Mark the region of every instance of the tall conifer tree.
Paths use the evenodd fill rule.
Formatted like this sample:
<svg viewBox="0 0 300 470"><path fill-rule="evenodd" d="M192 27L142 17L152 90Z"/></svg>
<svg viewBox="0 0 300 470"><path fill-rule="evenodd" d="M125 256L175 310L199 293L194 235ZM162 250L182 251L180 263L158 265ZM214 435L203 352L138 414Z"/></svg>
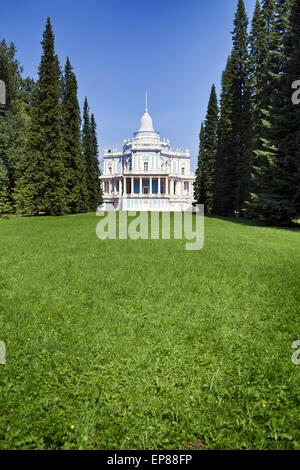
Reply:
<svg viewBox="0 0 300 470"><path fill-rule="evenodd" d="M260 142L263 126L262 122L264 117L262 109L263 110L265 95L266 76L265 76L268 52L266 42L266 25L262 13L259 0L257 0L253 17L250 38L250 65L251 81L252 103L253 120L254 148L260 147Z"/></svg>
<svg viewBox="0 0 300 470"><path fill-rule="evenodd" d="M215 183L216 157L217 147L217 133L219 112L215 86L213 83L211 91L206 117L204 125L204 157L202 163L203 195L203 201L206 213L212 214L213 210Z"/></svg>
<svg viewBox="0 0 300 470"><path fill-rule="evenodd" d="M87 188L88 194L88 210L96 210L101 201L100 183L99 178L100 174L98 158L98 148L96 132L96 125L94 116L90 117L87 97L84 102L83 117L82 138L83 154L85 159Z"/></svg>
<svg viewBox="0 0 300 470"><path fill-rule="evenodd" d="M248 198L250 182L251 161L253 142L251 112L251 93L249 71L250 73L249 53L248 49L249 43L249 39L247 30L248 26L248 21L243 0L239 0L237 10L234 21L232 63L233 72L232 89L232 113L233 145L231 159L232 189L232 200L229 209L233 214L240 215L244 205L244 201Z"/></svg>
<svg viewBox="0 0 300 470"><path fill-rule="evenodd" d="M67 200L69 212L76 213L86 209L87 197L86 174L86 168L84 158L82 154L80 128L81 124L80 109L77 97L77 81L68 57L67 58L64 72L63 87L62 114L64 145L64 153Z"/></svg>
<svg viewBox="0 0 300 470"><path fill-rule="evenodd" d="M18 209L22 212L36 215L41 212L52 215L59 215L66 212L67 208L65 192L65 171L63 155L63 146L59 82L60 78L60 71L58 58L54 50L54 38L50 18L48 17L42 41L43 52L39 69L39 78L34 90L29 135L25 158L22 165L23 174L20 179L16 197Z"/></svg>
<svg viewBox="0 0 300 470"><path fill-rule="evenodd" d="M92 159L91 163L92 167L91 176L92 177L91 186L92 189L90 197L90 206L95 209L103 203L103 199L102 186L100 183L100 179L99 156L98 144L97 135L97 128L95 118L93 112L91 115L91 133L92 155Z"/></svg>
<svg viewBox="0 0 300 470"><path fill-rule="evenodd" d="M5 95L6 99L4 104L0 104L0 198L1 212L12 212L14 204L13 195L18 177L19 159L23 157L28 117L28 111L26 101L25 85L31 90L32 80L21 78L22 69L15 57L16 49L13 43L8 46L4 38L0 43L0 79L5 83Z"/></svg>
<svg viewBox="0 0 300 470"><path fill-rule="evenodd" d="M215 85L212 85L204 127L201 127L200 138L199 162L197 172L196 189L195 193L197 197L197 203L205 205L205 212L209 214L213 212L214 195L215 185L215 172L216 162L217 140L218 116L218 105L215 87Z"/></svg>
<svg viewBox="0 0 300 470"><path fill-rule="evenodd" d="M201 128L199 136L199 144L198 163L196 171L196 177L194 185L194 197L198 205L199 204L204 204L204 196L203 175L202 164L204 160L204 147L205 149L204 142L205 138L204 129L204 124L202 121L201 126Z"/></svg>
<svg viewBox="0 0 300 470"><path fill-rule="evenodd" d="M220 116L218 130L216 161L215 192L214 214L224 216L231 216L234 199L233 195L234 185L232 169L233 141L232 114L233 105L232 100L233 69L232 64L232 56L229 56L226 67L222 74L222 87L220 99Z"/></svg>
<svg viewBox="0 0 300 470"><path fill-rule="evenodd" d="M283 54L285 58L277 84L277 89L273 99L269 121L267 137L264 142L265 148L263 164L259 168L255 168L254 179L256 190L252 195L248 210L248 214L258 222L271 225L284 225L291 224L294 218L299 216L300 210L300 105L294 104L291 98L292 90L291 85L300 78L300 0L293 0L290 18L287 24L287 30L284 43Z"/></svg>

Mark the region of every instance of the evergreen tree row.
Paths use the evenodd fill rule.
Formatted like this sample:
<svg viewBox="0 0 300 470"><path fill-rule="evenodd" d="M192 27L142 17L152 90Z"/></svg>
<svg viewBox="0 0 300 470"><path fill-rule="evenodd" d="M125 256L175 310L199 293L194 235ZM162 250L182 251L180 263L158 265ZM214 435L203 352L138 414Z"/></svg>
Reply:
<svg viewBox="0 0 300 470"><path fill-rule="evenodd" d="M77 96L77 81L68 57L62 74L54 47L54 38L50 18L48 18L41 43L43 50L36 83L29 79L22 79L20 66L14 58L15 49L12 44L9 48L3 40L0 44L0 77L6 84L7 104L0 106L0 213L16 211L23 214L34 215L42 214L57 215L95 210L102 201L102 193L99 177L98 148L95 118L90 114L86 98L84 108L83 125L81 130L81 116Z"/></svg>
<svg viewBox="0 0 300 470"><path fill-rule="evenodd" d="M201 129L199 155L195 186L195 198L197 202L206 204L206 213L230 217L235 216L246 216L262 224L281 225L291 224L300 214L300 177L299 173L300 149L300 107L292 103L292 83L300 79L300 0L265 0L261 3L257 0L250 30L243 0L238 0L238 5L234 20L233 39L233 48L222 76L222 86L219 105L219 115L214 85L211 93L205 122Z"/></svg>

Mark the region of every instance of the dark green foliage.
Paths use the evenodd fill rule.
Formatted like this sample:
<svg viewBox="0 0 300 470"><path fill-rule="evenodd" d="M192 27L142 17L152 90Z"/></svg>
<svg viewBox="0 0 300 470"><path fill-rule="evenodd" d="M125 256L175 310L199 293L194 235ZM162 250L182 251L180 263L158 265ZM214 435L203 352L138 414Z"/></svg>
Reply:
<svg viewBox="0 0 300 470"><path fill-rule="evenodd" d="M84 158L82 154L80 128L81 124L80 109L77 97L77 81L68 57L67 59L63 76L62 109L63 138L64 148L64 159L66 186L66 195L68 208L69 212L74 213L87 210L87 201L86 170Z"/></svg>
<svg viewBox="0 0 300 470"><path fill-rule="evenodd" d="M12 205L9 198L9 180L7 170L2 161L0 161L0 216L1 216L6 213L11 212L12 208Z"/></svg>
<svg viewBox="0 0 300 470"><path fill-rule="evenodd" d="M102 203L102 197L99 177L100 173L98 158L98 149L95 119L93 115L90 118L89 109L87 98L86 97L84 102L83 117L82 138L83 154L85 159L87 188L88 194L88 210L96 210L98 206Z"/></svg>
<svg viewBox="0 0 300 470"><path fill-rule="evenodd" d="M18 62L15 58L16 48L14 44L12 43L8 46L5 40L3 38L0 43L0 80L4 81L6 88L6 102L5 106L0 104L0 111L2 115L4 110L10 110L14 105L16 99L17 87L17 78L20 71Z"/></svg>
<svg viewBox="0 0 300 470"><path fill-rule="evenodd" d="M218 116L218 106L215 85L213 85L211 91L204 127L204 132L201 128L200 139L200 151L202 155L199 154L199 164L197 172L198 181L196 181L196 193L198 196L197 203L205 205L205 212L209 214L213 213L213 208L215 184L215 170L216 162L217 140ZM202 144L201 138L203 142L203 136L205 141Z"/></svg>
<svg viewBox="0 0 300 470"><path fill-rule="evenodd" d="M232 82L232 127L233 131L232 136L232 154L229 156L230 160L230 170L232 177L232 189L231 187L232 200L228 208L229 212L236 215L240 215L244 205L244 201L248 198L249 190L252 150L253 143L252 134L251 105L251 93L249 71L250 73L249 50L248 52L249 39L247 31L248 21L243 0L239 0L237 10L234 21L232 63L232 69L233 73Z"/></svg>
<svg viewBox="0 0 300 470"><path fill-rule="evenodd" d="M86 211L90 208L95 208L97 198L100 202L99 185L98 151L96 137L96 127L94 119L89 123L87 153L83 156L80 128L81 124L80 111L77 98L77 82L68 57L63 76L60 71L58 58L54 50L54 37L50 21L48 17L42 41L43 52L39 69L39 78L36 84L31 79L22 77L22 70L15 58L15 47L12 43L9 47L3 39L0 43L0 79L6 83L6 104L0 107L0 198L1 212L8 212L16 208L18 213L35 215L42 213L53 215L60 215L67 212L73 213ZM87 189L87 179L91 188Z"/></svg>
<svg viewBox="0 0 300 470"><path fill-rule="evenodd" d="M101 174L99 166L99 153L97 135L97 128L95 118L93 112L91 115L91 128L92 150L93 159L92 162L92 175L94 183L93 190L91 194L91 199L94 207L103 204L103 195L102 186L99 179Z"/></svg>
<svg viewBox="0 0 300 470"><path fill-rule="evenodd" d="M23 174L19 181L16 197L18 210L23 213L30 214L37 214L41 212L53 215L59 215L67 211L67 205L65 185L64 151L62 130L60 100L60 89L59 85L60 71L58 60L54 50L54 37L49 17L48 18L42 41L43 53L39 69L39 78L33 93L30 128L25 158L22 164Z"/></svg>
<svg viewBox="0 0 300 470"><path fill-rule="evenodd" d="M263 125L262 121L264 116L263 113L263 109L265 98L266 74L268 53L266 41L266 25L260 6L259 0L257 0L251 28L250 41L250 64L251 82L252 104L253 127L254 139L254 148L258 148L260 145L260 138L262 133Z"/></svg>
<svg viewBox="0 0 300 470"><path fill-rule="evenodd" d="M292 85L294 81L299 80L300 74L300 0L294 0L289 21L288 23L283 23L287 29L283 49L284 62L277 62L278 79L276 83L276 90L265 126L264 150L260 154L260 166L254 168L253 183L255 190L252 194L250 203L247 210L248 215L261 223L273 225L282 225L291 224L294 218L298 217L300 213L300 117L300 106L292 103ZM282 72L279 68L282 63Z"/></svg>
<svg viewBox="0 0 300 470"><path fill-rule="evenodd" d="M202 121L201 126L201 128L199 136L199 146L198 163L196 171L196 177L194 185L194 199L196 200L197 204L203 204L203 193L204 195L203 180L202 163L204 160L204 138L205 140L204 131L204 125Z"/></svg>
<svg viewBox="0 0 300 470"><path fill-rule="evenodd" d="M24 152L26 129L29 118L28 114L29 112L28 105L30 92L34 81L27 79L22 79L21 74L22 70L18 62L15 58L16 48L12 42L9 47L3 39L0 43L0 79L3 80L6 86L6 103L0 106L0 198L1 212L11 212L14 206L13 201L13 194L18 177L19 162Z"/></svg>
<svg viewBox="0 0 300 470"><path fill-rule="evenodd" d="M289 16L291 0L264 0L261 8L258 0L255 7L250 36L248 36L248 22L243 0L238 0L238 6L234 21L233 42L233 49L222 77L222 90L220 100L220 116L217 134L217 149L215 161L215 181L213 214L225 216L239 216L246 215L261 223L279 225L292 223L293 219L299 217L299 190L300 186L299 167L300 144L299 137L299 109L291 103L292 85L300 76L300 22L297 11L299 0L293 0L293 14ZM205 202L205 186L211 172L205 174L205 137L203 156L199 161L197 172L195 195L198 201Z"/></svg>
<svg viewBox="0 0 300 470"><path fill-rule="evenodd" d="M233 39L233 49L222 77L222 90L220 104L220 119L217 134L217 146L215 171L214 212L217 215L230 216L241 216L245 201L248 197L250 184L250 176L252 161L253 134L252 123L252 110L250 73L251 67L249 53L248 21L243 0L239 0L234 22Z"/></svg>
<svg viewBox="0 0 300 470"><path fill-rule="evenodd" d="M222 77L222 89L220 99L220 116L218 128L218 137L216 159L215 195L214 210L215 214L225 216L232 216L233 198L233 194L232 189L233 185L232 176L232 159L233 151L232 147L233 143L232 114L232 83L233 79L232 60L231 55L227 62L226 68L223 72Z"/></svg>

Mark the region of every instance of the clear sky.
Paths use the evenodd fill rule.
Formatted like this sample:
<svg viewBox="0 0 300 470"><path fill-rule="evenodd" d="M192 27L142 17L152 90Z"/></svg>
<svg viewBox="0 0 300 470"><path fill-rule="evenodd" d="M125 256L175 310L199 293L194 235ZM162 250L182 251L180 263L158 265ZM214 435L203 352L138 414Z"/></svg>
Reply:
<svg viewBox="0 0 300 470"><path fill-rule="evenodd" d="M153 119L154 128L171 141L172 148L190 149L195 169L199 140L200 123L205 117L211 85L215 83L219 93L221 74L232 46L231 35L238 0L40 0L13 0L0 3L0 37L15 43L17 47L17 57L24 68L24 74L36 78L41 52L41 40L47 16L50 16L55 35L55 48L63 67L68 54L79 84L79 98L81 107L86 95L97 122L100 153L105 149L122 147L123 140L132 136L133 131L138 130L140 118L144 110L146 89L148 93L149 112ZM251 22L256 0L245 0L248 15Z"/></svg>

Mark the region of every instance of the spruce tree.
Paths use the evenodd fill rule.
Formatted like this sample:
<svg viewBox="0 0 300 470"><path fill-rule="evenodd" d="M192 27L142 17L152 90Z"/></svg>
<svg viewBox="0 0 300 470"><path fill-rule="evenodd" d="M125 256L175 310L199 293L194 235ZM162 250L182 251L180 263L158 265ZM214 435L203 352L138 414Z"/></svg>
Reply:
<svg viewBox="0 0 300 470"><path fill-rule="evenodd" d="M74 213L87 210L87 197L86 174L86 170L84 158L82 154L80 129L81 123L80 109L77 97L77 81L68 57L67 58L63 77L62 106L63 140L64 144L64 159L66 186L66 195L68 208L69 212Z"/></svg>
<svg viewBox="0 0 300 470"><path fill-rule="evenodd" d="M204 124L204 157L202 161L201 167L203 183L203 203L205 206L205 213L212 214L213 210L215 183L216 154L217 150L217 140L218 118L218 105L215 87L214 83L211 90L206 117Z"/></svg>
<svg viewBox="0 0 300 470"><path fill-rule="evenodd" d="M97 208L98 206L103 204L103 196L102 185L100 182L100 178L101 174L99 164L99 155L97 135L97 128L95 118L93 112L91 115L91 131L92 153L93 158L92 161L93 177L94 185L93 190L91 194L91 198L92 206L93 207Z"/></svg>
<svg viewBox="0 0 300 470"><path fill-rule="evenodd" d="M233 142L231 160L231 170L233 183L231 192L232 198L229 209L234 215L241 215L245 200L247 200L249 192L252 150L253 144L251 108L250 68L248 47L249 43L249 39L247 30L248 26L248 21L243 0L239 0L237 10L234 21L232 63L233 72L232 91L232 116Z"/></svg>
<svg viewBox="0 0 300 470"><path fill-rule="evenodd" d="M203 173L202 164L204 160L204 138L205 140L204 131L204 125L202 121L201 126L201 128L199 136L199 144L198 163L196 171L196 176L194 186L194 199L196 200L197 204L204 204L204 194L203 177Z"/></svg>
<svg viewBox="0 0 300 470"><path fill-rule="evenodd" d="M33 81L29 79L22 79L22 69L15 57L16 49L13 43L8 46L4 38L0 43L0 80L4 81L6 89L6 103L0 106L0 203L5 212L11 212L14 207L14 203L13 196L19 173L18 174L19 162L23 155L29 114L28 104L26 102L30 95Z"/></svg>
<svg viewBox="0 0 300 470"><path fill-rule="evenodd" d="M16 99L17 89L17 81L18 75L20 71L19 65L15 58L16 50L14 43L10 43L9 47L4 38L0 42L0 79L5 83L6 91L6 101L5 105L0 104L0 110L1 116L7 110L11 110L13 107Z"/></svg>
<svg viewBox="0 0 300 470"><path fill-rule="evenodd" d="M264 63L261 69L261 80L263 85L261 97L255 101L254 118L260 117L259 123L256 121L256 134L251 182L251 194L255 194L261 190L260 188L263 183L264 187L268 182L263 182L264 176L269 172L269 164L274 156L274 148L270 132L274 101L280 87L281 78L285 61L285 54L283 50L284 39L286 32L287 21L290 4L290 0L264 0L262 12L265 24L265 34L266 56ZM248 206L245 212L250 216L252 216ZM251 204L252 209L254 204Z"/></svg>
<svg viewBox="0 0 300 470"><path fill-rule="evenodd" d="M277 84L269 114L269 119L266 128L266 137L264 141L264 151L261 155L261 165L255 168L253 176L255 190L252 194L248 209L248 213L252 218L261 223L271 225L287 225L292 223L293 219L299 216L300 210L300 107L292 102L292 85L294 81L299 80L300 72L300 0L293 0L290 17L283 24L285 38L281 56L285 60L276 62L278 74Z"/></svg>
<svg viewBox="0 0 300 470"><path fill-rule="evenodd" d="M232 103L232 88L233 78L232 57L229 56L226 67L222 74L222 87L220 99L220 117L218 126L217 137L216 167L215 186L214 214L222 216L231 216L232 214L234 187L232 168L233 142L232 113L233 106Z"/></svg>
<svg viewBox="0 0 300 470"><path fill-rule="evenodd" d="M215 197L215 176L216 162L217 140L218 118L218 105L215 87L213 83L211 90L205 122L201 124L198 166L196 173L195 190L195 198L198 204L204 204L206 213L211 214L213 213L213 209Z"/></svg>
<svg viewBox="0 0 300 470"><path fill-rule="evenodd" d="M262 132L263 125L262 121L264 117L262 110L263 110L265 95L265 89L266 79L265 75L268 52L266 42L266 25L262 13L259 0L257 0L253 17L250 38L250 69L251 77L252 111L253 120L252 125L254 136L254 148L258 148L260 145L260 139Z"/></svg>
<svg viewBox="0 0 300 470"><path fill-rule="evenodd" d="M274 93L274 83L280 83L281 75L284 69L286 60L284 43L288 30L288 24L289 16L291 8L291 0L275 0L275 14L273 28L273 49L272 54L270 58L273 64L272 71L272 81L273 85L272 90L273 91L272 96Z"/></svg>
<svg viewBox="0 0 300 470"><path fill-rule="evenodd" d="M67 209L65 190L65 173L63 151L64 153L63 143L60 100L60 71L58 58L54 50L54 36L50 19L48 17L42 41L43 52L39 69L39 77L33 93L30 128L25 157L22 166L23 174L19 181L16 196L17 206L20 212L37 215L41 212L51 215L59 215L65 213Z"/></svg>
<svg viewBox="0 0 300 470"><path fill-rule="evenodd" d="M215 200L214 214L231 217L235 215L241 216L244 205L249 193L253 140L252 121L250 67L249 50L248 21L243 0L239 0L234 20L233 41L233 49L222 77L221 110L218 131L218 140L216 157Z"/></svg>
<svg viewBox="0 0 300 470"><path fill-rule="evenodd" d="M7 170L4 165L2 161L0 159L0 216L1 216L8 213L12 211L12 205L9 196L9 180Z"/></svg>
<svg viewBox="0 0 300 470"><path fill-rule="evenodd" d="M266 57L262 68L262 72L264 84L264 88L262 98L261 108L265 117L265 110L267 110L270 105L273 93L274 82L273 78L273 74L276 70L274 64L274 59L273 54L276 47L276 41L274 28L275 18L275 0L263 0L261 9L261 13L264 21L265 43Z"/></svg>
<svg viewBox="0 0 300 470"><path fill-rule="evenodd" d="M93 115L90 117L87 97L84 102L83 117L82 138L83 152L85 160L88 197L88 210L96 210L101 201L101 187L99 178L100 174L98 158L98 149L95 120Z"/></svg>

